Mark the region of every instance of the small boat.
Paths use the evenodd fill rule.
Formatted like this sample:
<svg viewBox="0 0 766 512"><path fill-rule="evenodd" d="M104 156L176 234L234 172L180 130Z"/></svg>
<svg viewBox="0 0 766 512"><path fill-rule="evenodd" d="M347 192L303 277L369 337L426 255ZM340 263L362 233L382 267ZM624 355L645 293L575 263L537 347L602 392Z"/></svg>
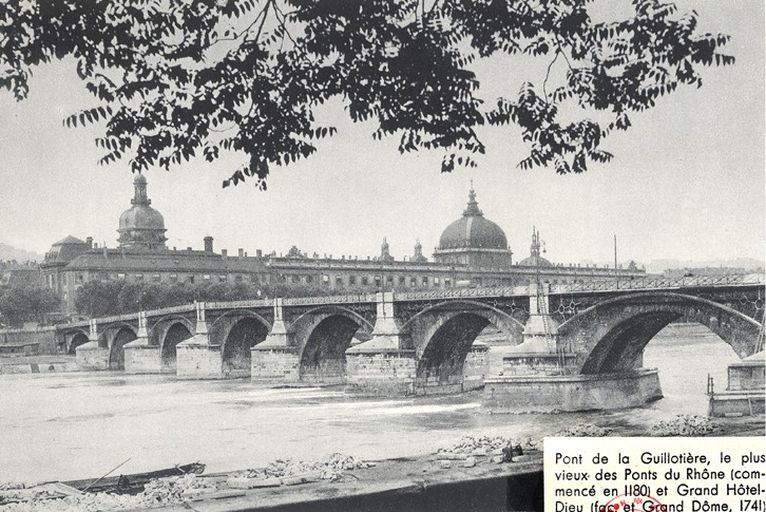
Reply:
<svg viewBox="0 0 766 512"><path fill-rule="evenodd" d="M205 469L205 464L197 462L188 464L175 466L171 468L164 469L148 472L98 478L99 479L88 479L65 481L61 483L84 492L85 491L94 493L103 492L110 492L120 494L136 494L143 491L145 484L154 479L176 476L180 476L186 474L202 474Z"/></svg>
<svg viewBox="0 0 766 512"><path fill-rule="evenodd" d="M170 468L149 472L115 476L105 476L100 478L65 481L58 481L42 483L28 487L21 486L0 490L0 506L10 503L57 499L81 494L86 491L90 493L109 492L117 494L137 494L144 490L144 486L151 480L187 474L200 474L204 472L205 465L198 462L181 465Z"/></svg>

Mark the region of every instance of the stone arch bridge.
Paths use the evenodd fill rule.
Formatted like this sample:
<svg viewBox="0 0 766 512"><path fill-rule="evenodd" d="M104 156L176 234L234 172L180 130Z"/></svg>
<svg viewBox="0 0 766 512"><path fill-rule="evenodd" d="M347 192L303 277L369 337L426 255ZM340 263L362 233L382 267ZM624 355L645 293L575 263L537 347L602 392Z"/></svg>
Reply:
<svg viewBox="0 0 766 512"><path fill-rule="evenodd" d="M253 380L278 384L347 384L347 389L372 394L417 394L455 392L480 385L487 373L487 346L473 341L486 326L494 326L505 336L507 370L514 372L557 372L575 374L603 374L641 367L643 347L668 323L681 319L704 324L731 346L741 358L763 349L757 345L764 312L764 280L749 281L736 275L724 279L646 280L547 287L539 294L535 285L510 288L459 288L419 292L370 294L193 304L57 326L60 343L77 354L78 365L90 369L121 369L133 373L173 373L184 379L218 379L250 376Z"/></svg>

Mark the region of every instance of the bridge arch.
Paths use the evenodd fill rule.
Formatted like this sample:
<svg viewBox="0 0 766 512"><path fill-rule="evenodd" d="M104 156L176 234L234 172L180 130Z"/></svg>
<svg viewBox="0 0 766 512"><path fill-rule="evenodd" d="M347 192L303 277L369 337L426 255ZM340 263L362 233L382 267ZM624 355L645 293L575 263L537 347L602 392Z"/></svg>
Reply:
<svg viewBox="0 0 766 512"><path fill-rule="evenodd" d="M416 323L424 316L437 312L441 314L445 312L466 311L470 311L486 318L500 329L506 331L523 331L524 323L511 315L497 308L481 302L468 300L449 300L429 306L415 314L402 325L402 330L406 329L412 324Z"/></svg>
<svg viewBox="0 0 766 512"><path fill-rule="evenodd" d="M225 378L249 377L251 372L251 348L265 339L271 329L271 324L260 315L254 312L246 310L238 310L225 313L216 319L211 326L211 339L220 340L221 346L222 373Z"/></svg>
<svg viewBox="0 0 766 512"><path fill-rule="evenodd" d="M522 339L523 325L520 321L505 312L481 302L467 301L452 301L433 306L414 316L404 325L413 342L417 357L416 382L419 392L432 393L458 392L464 390L466 363L469 352L480 333L489 325L496 327L513 343L520 343ZM479 385L481 385L489 365L488 355L485 350L477 361L472 360L471 365L480 365L478 372ZM477 367L471 371L477 374Z"/></svg>
<svg viewBox="0 0 766 512"><path fill-rule="evenodd" d="M161 362L161 370L170 372L176 370L177 349L177 345L181 342L191 337L193 332L193 328L190 323L184 319L176 319L164 329L160 340Z"/></svg>
<svg viewBox="0 0 766 512"><path fill-rule="evenodd" d="M124 356L124 345L136 339L137 334L133 327L126 324L111 327L114 333L111 337L111 342L109 348L109 370L125 370Z"/></svg>
<svg viewBox="0 0 766 512"><path fill-rule="evenodd" d="M67 348L67 353L71 355L76 355L76 348L88 342L89 338L88 334L84 331L78 330L71 333L67 333L71 336Z"/></svg>
<svg viewBox="0 0 766 512"><path fill-rule="evenodd" d="M626 295L606 300L579 313L559 326L559 343L565 350L576 353L580 373L589 374L617 372L631 369L640 364L640 357L644 348L656 334L670 323L681 318L704 325L729 345L740 358L754 354L760 324L755 320L727 306L704 298L673 292L646 292Z"/></svg>
<svg viewBox="0 0 766 512"><path fill-rule="evenodd" d="M340 384L345 382L346 374L346 360L345 351L350 347L355 336L366 337L373 331L373 325L361 315L343 306L329 305L312 309L299 316L292 324L295 337L299 344L299 379L304 382L319 384Z"/></svg>

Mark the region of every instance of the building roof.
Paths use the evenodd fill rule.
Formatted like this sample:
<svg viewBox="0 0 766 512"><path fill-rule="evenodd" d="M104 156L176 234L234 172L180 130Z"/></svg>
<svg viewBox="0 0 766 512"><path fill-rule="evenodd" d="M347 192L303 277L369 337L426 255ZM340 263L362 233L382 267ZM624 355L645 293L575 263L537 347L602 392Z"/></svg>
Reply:
<svg viewBox="0 0 766 512"><path fill-rule="evenodd" d="M86 242L75 237L71 235L69 235L64 238L52 244L53 246L64 245L68 245L79 244L83 245L87 243Z"/></svg>
<svg viewBox="0 0 766 512"><path fill-rule="evenodd" d="M491 249L508 250L508 243L505 233L498 225L484 217L482 212L478 207L475 191L471 188L467 205L462 217L448 225L441 235L438 250L469 248Z"/></svg>
<svg viewBox="0 0 766 512"><path fill-rule="evenodd" d="M70 261L89 248L87 243L70 235L53 244L50 250L46 253L43 261L41 265L64 264Z"/></svg>
<svg viewBox="0 0 766 512"><path fill-rule="evenodd" d="M131 252L118 249L89 251L76 257L66 266L66 270L111 271L141 271L150 272L154 271L173 272L207 272L211 273L226 272L261 272L266 269L262 259L250 257L224 257L218 254L201 251L182 251L166 250L151 252Z"/></svg>

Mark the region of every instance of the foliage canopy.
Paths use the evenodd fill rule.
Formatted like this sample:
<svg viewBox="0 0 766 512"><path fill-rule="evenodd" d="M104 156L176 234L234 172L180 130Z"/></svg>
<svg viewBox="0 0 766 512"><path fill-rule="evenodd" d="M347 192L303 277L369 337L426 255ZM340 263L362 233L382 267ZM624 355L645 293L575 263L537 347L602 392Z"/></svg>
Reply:
<svg viewBox="0 0 766 512"><path fill-rule="evenodd" d="M192 284L188 283L178 283L174 284L162 283L131 282L123 280L93 281L87 282L78 288L75 298L75 307L79 313L94 317L131 313L172 306L189 304L195 301L232 301L278 297L292 297L321 296L327 294L327 287L281 283L258 285L246 283L229 282ZM350 287L344 291L350 293L360 293L366 289Z"/></svg>
<svg viewBox="0 0 766 512"><path fill-rule="evenodd" d="M0 288L0 318L10 326L19 327L26 321L35 321L39 323L44 323L46 314L55 311L59 306L60 300L53 291L45 287L32 285L24 285L4 288Z"/></svg>
<svg viewBox="0 0 766 512"><path fill-rule="evenodd" d="M274 165L287 165L315 153L317 139L333 136L337 129L317 122L315 108L333 98L340 97L353 121L371 120L377 125L372 137L398 137L400 152L434 149L445 152L440 169L446 173L458 166L476 166L475 156L486 151L475 130L481 125L517 125L530 149L520 167L551 166L559 173L584 172L590 161L607 162L613 158L601 145L610 131L630 128L630 114L654 107L657 99L674 91L680 85L701 85L699 66L732 64L734 57L720 53L729 36L697 33L698 13L678 14L674 3L657 0L632 0L629 17L595 22L589 13L591 0L25 0L0 3L0 85L21 100L27 96L31 67L68 56L76 60L77 73L99 103L63 120L69 127L103 121L104 133L95 143L104 150L103 165L127 157L134 172L157 166L166 169L200 155L212 163L228 150L242 155L242 162L223 186L254 177L263 189ZM477 95L481 85L471 67L475 60L502 54L525 54L545 60L549 72L542 82L526 81L516 97L500 97L493 105L484 105ZM580 117L567 123L558 111L565 100L579 106ZM566 75L555 88L549 71L560 58L566 65ZM608 122L591 119L597 110L608 115Z"/></svg>

